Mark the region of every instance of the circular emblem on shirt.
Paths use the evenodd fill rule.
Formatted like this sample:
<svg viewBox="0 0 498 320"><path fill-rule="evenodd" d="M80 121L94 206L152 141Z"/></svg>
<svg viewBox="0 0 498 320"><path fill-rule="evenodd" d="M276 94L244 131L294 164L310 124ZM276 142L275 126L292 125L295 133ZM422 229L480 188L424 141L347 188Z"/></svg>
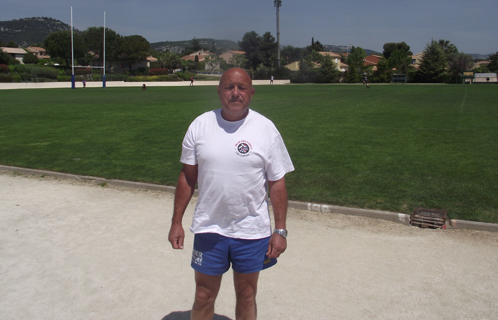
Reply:
<svg viewBox="0 0 498 320"><path fill-rule="evenodd" d="M242 157L246 157L249 156L252 148L251 144L247 141L243 140L236 142L236 154Z"/></svg>
<svg viewBox="0 0 498 320"><path fill-rule="evenodd" d="M247 145L249 144L244 143L240 143L237 147L238 152L242 154L247 154L250 150L249 146Z"/></svg>

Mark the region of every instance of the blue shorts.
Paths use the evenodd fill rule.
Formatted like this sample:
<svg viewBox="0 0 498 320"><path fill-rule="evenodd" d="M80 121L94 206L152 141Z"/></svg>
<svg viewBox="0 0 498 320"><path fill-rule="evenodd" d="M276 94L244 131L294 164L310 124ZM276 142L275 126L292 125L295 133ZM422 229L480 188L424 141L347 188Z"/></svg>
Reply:
<svg viewBox="0 0 498 320"><path fill-rule="evenodd" d="M270 237L256 240L251 240L230 238L214 233L203 233L199 234L195 234L191 265L193 269L204 274L211 275L221 275L228 271L231 264L234 271L241 273L251 273L260 271L276 264L278 259L274 258L270 259L266 256Z"/></svg>

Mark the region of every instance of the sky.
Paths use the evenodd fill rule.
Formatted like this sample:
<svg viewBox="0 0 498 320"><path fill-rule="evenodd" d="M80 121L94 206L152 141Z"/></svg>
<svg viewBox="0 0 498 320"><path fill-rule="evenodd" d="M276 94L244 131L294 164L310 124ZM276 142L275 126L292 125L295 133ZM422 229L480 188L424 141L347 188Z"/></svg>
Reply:
<svg viewBox="0 0 498 320"><path fill-rule="evenodd" d="M498 52L497 0L384 0L378 1L356 0L335 1L331 0L282 0L279 12L280 44L301 47L310 46L312 37L323 44L361 47L381 52L384 44L390 42L407 42L414 54L422 52L431 40L445 39L456 45L460 52L486 54ZM229 0L150 0L146 1L132 0L90 0L74 2L65 0L0 0L0 21L34 17L49 17L71 24L71 5L73 12L73 26L81 31L94 26L103 26L105 13L107 27L124 36L141 35L151 42L189 40L199 38L240 41L246 32L254 31L260 35L269 31L277 39L276 9L273 0L249 0L245 1Z"/></svg>

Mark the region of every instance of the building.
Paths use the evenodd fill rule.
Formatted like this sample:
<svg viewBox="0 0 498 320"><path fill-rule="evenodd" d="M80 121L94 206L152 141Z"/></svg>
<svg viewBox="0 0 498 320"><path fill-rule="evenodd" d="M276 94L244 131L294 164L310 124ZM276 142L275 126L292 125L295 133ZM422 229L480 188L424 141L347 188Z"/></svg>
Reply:
<svg viewBox="0 0 498 320"><path fill-rule="evenodd" d="M419 69L424 55L424 52L419 53L414 55L412 55L412 65L415 69Z"/></svg>
<svg viewBox="0 0 498 320"><path fill-rule="evenodd" d="M348 69L348 65L342 62L341 61L341 55L336 53L326 51L317 52L323 56L328 56L332 58L332 60L336 65L338 70L342 72L346 72Z"/></svg>
<svg viewBox="0 0 498 320"><path fill-rule="evenodd" d="M22 64L23 64L23 59L26 53L27 53L24 49L20 48L1 47L1 50L5 53L9 55L13 58L17 60Z"/></svg>
<svg viewBox="0 0 498 320"><path fill-rule="evenodd" d="M188 60L196 62L195 61L197 55L198 62L205 62L205 59L206 57L215 55L215 54L208 51L200 50L201 51L197 51L185 56L181 57L182 61L183 60L189 61Z"/></svg>
<svg viewBox="0 0 498 320"><path fill-rule="evenodd" d="M45 49L41 47L33 47L31 46L26 48L27 51L32 53L33 54L39 59L50 59L50 55L48 55Z"/></svg>
<svg viewBox="0 0 498 320"><path fill-rule="evenodd" d="M236 55L245 55L245 51L228 50L224 52L219 56L227 63L230 63L231 59Z"/></svg>
<svg viewBox="0 0 498 320"><path fill-rule="evenodd" d="M375 66L379 63L377 62L383 57L378 55L372 54L370 55L365 57L364 62L364 66Z"/></svg>
<svg viewBox="0 0 498 320"><path fill-rule="evenodd" d="M291 71L299 71L300 69L300 65L299 61L295 61L293 62L288 64L284 66L286 68L290 70ZM321 65L318 63L312 62L313 66L313 68L320 68Z"/></svg>

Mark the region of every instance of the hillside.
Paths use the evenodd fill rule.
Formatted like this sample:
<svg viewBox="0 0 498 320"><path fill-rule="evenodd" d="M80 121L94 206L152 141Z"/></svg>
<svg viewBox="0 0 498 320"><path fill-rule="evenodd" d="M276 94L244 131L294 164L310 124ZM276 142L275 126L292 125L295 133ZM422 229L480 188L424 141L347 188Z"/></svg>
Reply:
<svg viewBox="0 0 498 320"><path fill-rule="evenodd" d="M56 19L44 17L34 17L30 18L25 18L6 21L0 21L0 39L4 44L12 41L18 45L23 47L35 44L42 44L44 39L52 32L64 30L70 30L70 25ZM168 50L172 52L181 52L186 47L191 45L191 40L173 41L166 41L151 43L151 49L164 52ZM214 42L217 49L222 51L231 50L237 50L238 46L237 42L229 40L218 40L209 38L198 39L203 48L210 48ZM348 51L348 46L324 45L326 50L338 53L344 53ZM473 59L481 60L488 59L491 54L482 54L472 53ZM367 55L374 54L382 55L381 53L368 49L364 49ZM76 33L81 31L75 29Z"/></svg>
<svg viewBox="0 0 498 320"><path fill-rule="evenodd" d="M327 45L323 45L326 51L330 51L336 53L347 53L348 51L348 46ZM382 55L382 53L369 49L367 49L363 48L367 56L371 54Z"/></svg>
<svg viewBox="0 0 498 320"><path fill-rule="evenodd" d="M4 21L0 21L0 38L4 43L12 41L21 46L27 46L31 44L38 44L43 43L43 40L52 32L64 30L70 30L70 25L67 24L59 20L45 17L34 17L32 18L25 18L16 20Z"/></svg>
<svg viewBox="0 0 498 320"><path fill-rule="evenodd" d="M192 45L191 40L173 41L167 41L151 43L151 49L164 52L168 51L172 52L176 52L180 53L184 48ZM216 49L224 51L229 50L238 50L238 45L236 42L229 40L218 40L210 38L201 38L197 39L202 47L208 49L212 47L214 41Z"/></svg>

